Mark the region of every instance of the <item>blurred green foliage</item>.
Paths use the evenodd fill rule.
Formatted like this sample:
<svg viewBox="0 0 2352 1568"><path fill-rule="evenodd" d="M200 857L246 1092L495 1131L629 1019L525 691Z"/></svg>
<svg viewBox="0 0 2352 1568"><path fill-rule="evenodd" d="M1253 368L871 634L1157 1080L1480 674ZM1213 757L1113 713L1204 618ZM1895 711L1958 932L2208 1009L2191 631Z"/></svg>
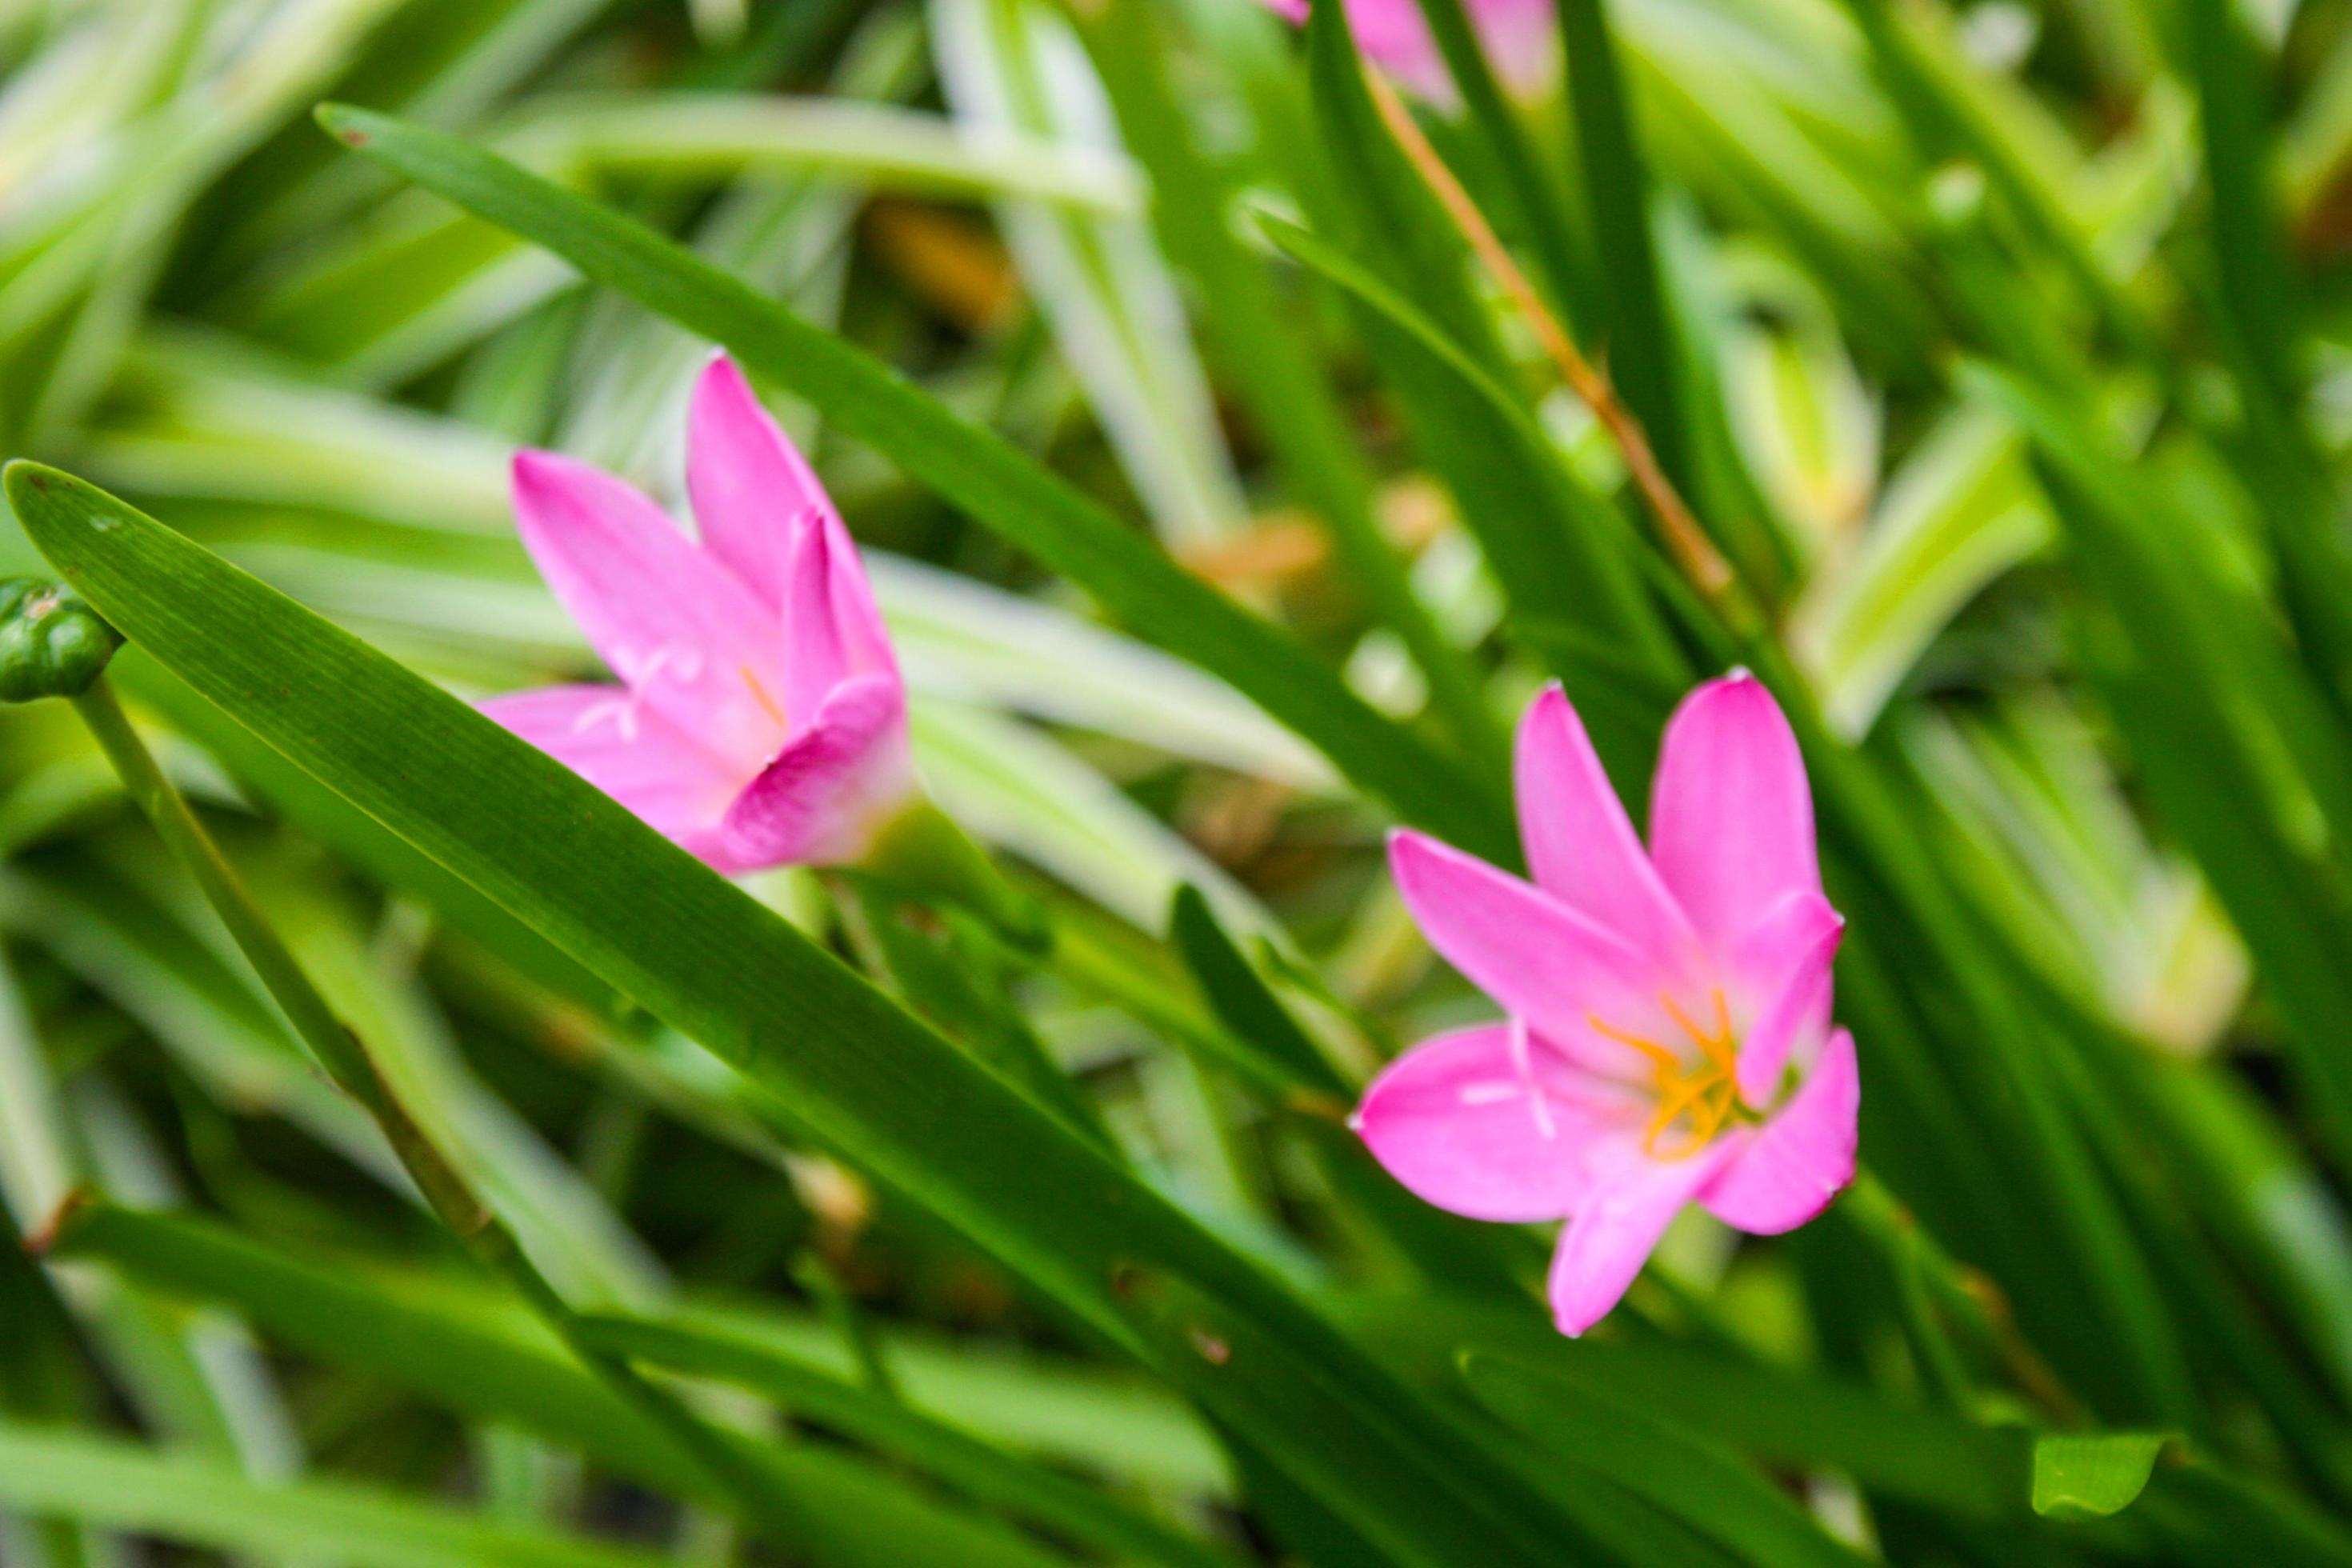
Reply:
<svg viewBox="0 0 2352 1568"><path fill-rule="evenodd" d="M1244 0L0 0L0 449L67 471L0 536L0 570L67 567L131 638L111 677L195 826L233 863L253 930L226 928L62 702L0 710L0 1201L30 1250L0 1249L0 1559L9 1563L1158 1564L2341 1563L2352 1560L2352 5L2341 0L1561 0L1562 68L1524 100L1479 55L1465 0L1423 0L1460 90L1399 138L1335 9L1297 29ZM1454 1221L1403 1195L1335 1119L1381 1061L1486 1005L1429 957L1385 881L1380 836L1403 821L1509 859L1504 737L1538 681L1562 679L1632 801L1680 692L1736 662L1770 681L1807 747L1864 1085L1863 1184L1806 1231L1759 1243L1685 1220L1622 1310L1583 1342L1549 1331L1538 1236ZM852 879L780 871L727 889L456 702L594 668L513 539L503 464L518 445L553 446L678 499L683 395L711 343L731 347L818 464L867 553L909 680L925 780L1052 914L1045 954ZM420 1142L516 1250L484 1271L419 1199ZM303 1053L340 1020L385 1097L344 1094ZM1608 378L1643 438L1567 385L1547 321ZM1505 268L1429 181L1431 153L1492 229ZM1666 489L1706 535L1696 554L1660 531Z"/></svg>

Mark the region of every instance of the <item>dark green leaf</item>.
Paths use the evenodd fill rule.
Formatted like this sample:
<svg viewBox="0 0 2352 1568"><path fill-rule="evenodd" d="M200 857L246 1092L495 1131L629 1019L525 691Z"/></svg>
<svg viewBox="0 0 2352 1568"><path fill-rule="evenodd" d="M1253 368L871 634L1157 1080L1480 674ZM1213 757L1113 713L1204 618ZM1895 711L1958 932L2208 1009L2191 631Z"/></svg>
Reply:
<svg viewBox="0 0 2352 1568"><path fill-rule="evenodd" d="M1330 189L1307 194L1318 234L1308 237L1320 261L1300 247L1297 226L1260 218L1276 243L1340 287L1355 308L1369 345L1402 405L1423 458L1444 479L1517 615L1574 616L1663 669L1675 668L1677 654L1647 597L1626 534L1605 524L1612 510L1567 472L1532 420L1528 402L1506 388L1510 367L1483 306L1471 288L1465 246L1377 110L1340 6L1318 6L1308 21L1310 70L1325 150L1335 172ZM1343 257L1345 276L1326 263Z"/></svg>
<svg viewBox="0 0 2352 1568"><path fill-rule="evenodd" d="M1863 1559L1833 1540L1784 1494L1715 1444L1637 1405L1597 1393L1558 1366L1548 1368L1470 1352L1463 1360L1462 1374L1481 1402L1553 1458L1592 1471L1652 1502L1735 1554L1769 1568L1850 1568Z"/></svg>
<svg viewBox="0 0 2352 1568"><path fill-rule="evenodd" d="M1265 1055L1267 1073L1332 1095L1346 1096L1351 1089L1223 930L1198 890L1188 884L1179 889L1171 905L1170 931L1213 1010L1236 1040Z"/></svg>
<svg viewBox="0 0 2352 1568"><path fill-rule="evenodd" d="M1602 349L1612 377L1669 478L1688 489L1684 416L1675 380L1680 356L1668 319L1652 227L1649 177L1625 96L1607 0L1558 0L1569 74L1567 100L1573 114L1586 196L1602 269L1607 326Z"/></svg>
<svg viewBox="0 0 2352 1568"><path fill-rule="evenodd" d="M1684 687L1689 665L1644 604L1638 613L1644 634L1628 633L1605 605L1633 592L1622 574L1655 562L1655 554L1616 508L1592 493L1564 468L1532 414L1405 297L1318 236L1263 212L1257 221L1274 244L1337 287L1388 329L1395 363L1410 363L1418 384L1443 400L1467 461L1488 477L1507 468L1528 486L1515 499L1466 513L1514 605L1513 622L1538 627L1529 640L1540 652L1560 655L1567 647L1553 629L1569 620L1583 637L1612 649L1613 665L1637 673L1645 688ZM1604 724L1595 740L1621 782L1635 777L1633 758L1645 758L1655 738ZM1590 693L1596 713L1612 708L1602 667L1570 656L1553 665L1580 705ZM1536 530L1516 543L1496 539L1491 531L1511 516L1528 520ZM1522 547L1546 559L1540 566L1520 553ZM1582 563L1565 559L1570 544ZM1538 510L1515 510L1534 500Z"/></svg>
<svg viewBox="0 0 2352 1568"><path fill-rule="evenodd" d="M1400 1363L1426 1377L1457 1379L1459 1359L1465 1352L1537 1369L1730 1448L1779 1465L1847 1470L1865 1487L1973 1521L2013 1518L2026 1512L2030 1442L2024 1434L1971 1427L1948 1415L1896 1405L1872 1391L1822 1373L1799 1374L1686 1345L1565 1340L1551 1331L1538 1306L1505 1309L1383 1293L1348 1300L1339 1307L1343 1319L1360 1325Z"/></svg>

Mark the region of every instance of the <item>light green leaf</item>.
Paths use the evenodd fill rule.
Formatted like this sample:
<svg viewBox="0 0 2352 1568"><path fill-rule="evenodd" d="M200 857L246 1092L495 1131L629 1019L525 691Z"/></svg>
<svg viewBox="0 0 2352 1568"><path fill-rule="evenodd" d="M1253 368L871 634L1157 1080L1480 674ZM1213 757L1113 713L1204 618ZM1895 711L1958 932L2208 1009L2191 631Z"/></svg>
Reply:
<svg viewBox="0 0 2352 1568"><path fill-rule="evenodd" d="M107 420L85 439L86 462L109 483L142 492L346 510L431 529L500 532L509 528L506 490L507 447L483 430L385 401L321 386L289 362L226 335L171 330L150 332L134 346L120 386L131 413Z"/></svg>
<svg viewBox="0 0 2352 1568"><path fill-rule="evenodd" d="M1988 584L2047 545L2053 531L2049 511L2033 487L2013 431L1990 411L1963 407L1932 428L1896 471L1852 554L1822 558L1790 614L1789 642L1820 692L1825 720L1848 739L1863 735L1938 632Z"/></svg>
<svg viewBox="0 0 2352 1568"><path fill-rule="evenodd" d="M931 699L912 708L910 718L919 767L939 801L971 831L1037 864L1142 930L1157 931L1174 888L1189 880L1211 890L1222 910L1246 929L1271 933L1276 923L1261 904L1206 856L1064 748L1035 731L979 708Z"/></svg>
<svg viewBox="0 0 2352 1568"><path fill-rule="evenodd" d="M698 92L583 96L573 101L552 98L501 145L520 162L579 175L599 168L702 181L750 173L814 171L900 193L964 198L1015 197L1100 214L1132 216L1141 205L1140 182L1118 148L1042 135L1039 129L984 121L979 129L915 110L847 100Z"/></svg>
<svg viewBox="0 0 2352 1568"><path fill-rule="evenodd" d="M0 1422L0 1504L224 1552L276 1553L351 1564L352 1568L649 1568L665 1560L656 1555L473 1517L445 1506L373 1489L331 1482L258 1483L215 1461L154 1453L131 1444L58 1429Z"/></svg>
<svg viewBox="0 0 2352 1568"><path fill-rule="evenodd" d="M1336 784L1323 759L1227 686L1155 648L1055 605L894 554L868 552L870 574L910 683L920 689L1129 740L1165 752L1320 793Z"/></svg>
<svg viewBox="0 0 2352 1568"><path fill-rule="evenodd" d="M995 208L1034 305L1048 323L1129 477L1171 545L1201 545L1230 534L1246 521L1246 509L1175 282L1140 216L1054 210L1007 187ZM1063 155L1124 159L1112 111L1087 55L1056 7L1032 0L932 0L929 10L942 85L960 122L982 135L1031 139Z"/></svg>
<svg viewBox="0 0 2352 1568"><path fill-rule="evenodd" d="M2147 1484L2158 1458L2172 1438L2163 1434L2115 1433L2086 1436L2056 1435L2041 1437L2034 1444L2032 1500L2035 1512L2060 1519L2104 1516L2118 1513L2137 1499Z"/></svg>

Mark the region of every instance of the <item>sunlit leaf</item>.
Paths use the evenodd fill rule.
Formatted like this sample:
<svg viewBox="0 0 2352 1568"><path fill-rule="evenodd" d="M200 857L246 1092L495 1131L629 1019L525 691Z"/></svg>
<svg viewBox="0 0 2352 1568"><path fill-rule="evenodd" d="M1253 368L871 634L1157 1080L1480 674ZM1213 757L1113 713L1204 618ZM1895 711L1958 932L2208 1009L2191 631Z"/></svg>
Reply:
<svg viewBox="0 0 2352 1568"><path fill-rule="evenodd" d="M2033 1448L2032 1507L2038 1512L2061 1519L2112 1515L2129 1506L2146 1488L2158 1458L2171 1439L2162 1434L2106 1434L2090 1436L2053 1436L2038 1438Z"/></svg>

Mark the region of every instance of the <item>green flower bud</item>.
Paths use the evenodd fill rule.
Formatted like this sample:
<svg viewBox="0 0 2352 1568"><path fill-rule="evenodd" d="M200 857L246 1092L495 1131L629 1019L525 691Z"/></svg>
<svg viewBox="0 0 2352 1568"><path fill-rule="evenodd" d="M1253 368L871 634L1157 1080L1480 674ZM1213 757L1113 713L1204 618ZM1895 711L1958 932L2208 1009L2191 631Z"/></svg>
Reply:
<svg viewBox="0 0 2352 1568"><path fill-rule="evenodd" d="M123 638L63 584L23 576L0 582L0 701L15 703L47 697L80 695L100 676Z"/></svg>

